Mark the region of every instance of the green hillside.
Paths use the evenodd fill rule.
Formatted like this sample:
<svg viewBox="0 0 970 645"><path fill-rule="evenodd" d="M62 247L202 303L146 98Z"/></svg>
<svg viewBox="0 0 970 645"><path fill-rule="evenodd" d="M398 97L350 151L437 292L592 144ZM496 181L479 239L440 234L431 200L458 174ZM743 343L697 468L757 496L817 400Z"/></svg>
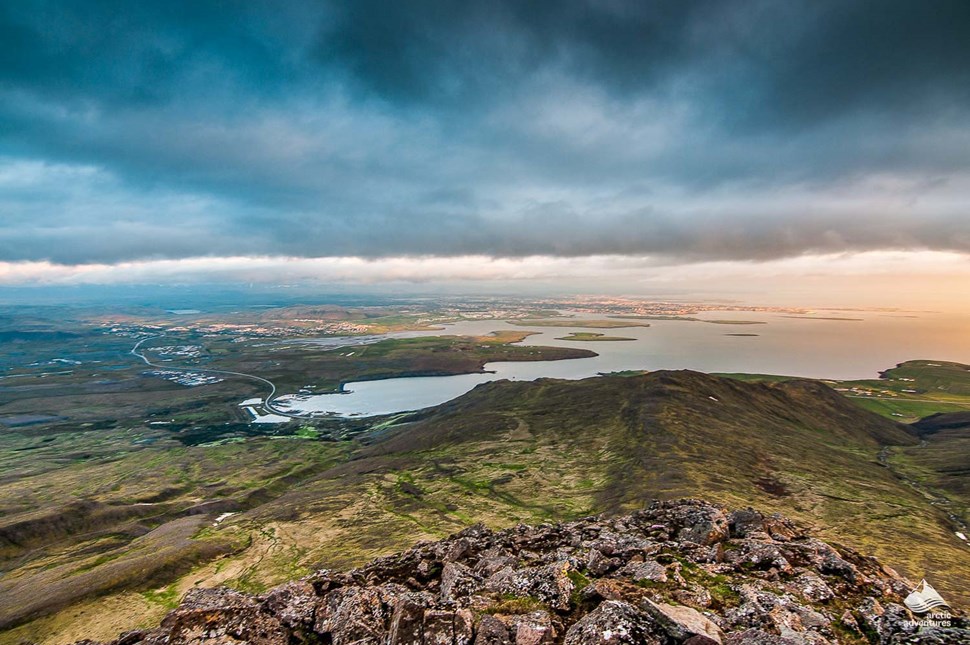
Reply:
<svg viewBox="0 0 970 645"><path fill-rule="evenodd" d="M143 534L142 550L131 551L104 512L98 540L83 542L89 554L82 560L66 558L82 540L64 530L59 541L44 545L46 560L30 559L34 551L15 539L8 544L6 589L62 589L79 575L97 591L93 597L69 600L54 594L32 595L29 608L20 594L4 593L0 611L9 625L25 623L0 638L63 642L71 638L108 636L123 629L154 622L189 588L222 584L253 592L323 567L342 568L406 547L418 540L440 538L481 520L493 528L641 508L656 498L702 497L734 507L749 505L783 513L810 526L826 538L874 555L914 579L927 576L948 599L965 604L970 570L967 546L956 537L952 508L936 503L946 494L913 429L865 410L819 381L750 382L683 371L592 378L580 381L491 382L402 425L379 425L353 442L255 439L239 444L181 449L167 472L181 483L165 500L131 496L141 485L136 473L159 466L146 463L150 449L93 467L75 466L71 472L73 491L96 490L100 508L121 508L129 534ZM144 560L132 560L149 548L159 549L166 562L178 562L179 548L191 561L144 572ZM31 483L35 490L52 490L63 473L53 472ZM138 504L158 504L168 512L154 518L137 516ZM219 501L209 515L197 505ZM157 474L144 490L163 487ZM227 509L236 514L215 521ZM102 487L91 484L94 471ZM30 524L17 529L30 535Z"/></svg>

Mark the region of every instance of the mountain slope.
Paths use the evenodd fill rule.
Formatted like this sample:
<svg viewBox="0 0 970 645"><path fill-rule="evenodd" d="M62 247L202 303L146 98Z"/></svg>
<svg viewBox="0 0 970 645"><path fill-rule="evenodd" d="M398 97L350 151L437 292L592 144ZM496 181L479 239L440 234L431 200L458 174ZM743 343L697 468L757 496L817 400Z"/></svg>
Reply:
<svg viewBox="0 0 970 645"><path fill-rule="evenodd" d="M658 372L639 376L609 376L576 381L492 382L446 404L414 415L409 423L377 429L345 460L300 479L272 499L199 531L198 539L231 539L248 545L232 555L199 566L166 586L143 594L135 579L126 590L86 602L83 614L68 609L12 631L11 638L58 634L41 642L61 643L84 636L109 636L119 624L134 626L164 614L169 602L192 588L226 583L244 591L259 591L322 567L345 568L411 545L418 539L438 539L480 521L492 527L570 519L601 512L620 513L642 507L653 499L701 497L732 507L753 506L788 515L829 539L878 557L912 579L927 577L949 600L970 603L966 584L970 577L967 546L955 536L952 520L928 495L879 459L887 449L901 453L918 447L919 440L909 428L863 410L824 385L810 381L751 383L690 372ZM286 449L294 455L304 448L296 441Z"/></svg>
<svg viewBox="0 0 970 645"><path fill-rule="evenodd" d="M546 379L528 383L492 382L438 408L425 421L406 427L363 452L367 457L414 455L487 442L493 452L517 445L514 437L537 443L551 454L566 455L591 477L591 511L620 512L638 507L646 499L702 495L729 505L754 504L799 517L831 537L884 557L915 577L934 576L949 592L961 595L970 576L966 548L954 534L955 526L944 511L878 459L884 445L908 451L920 442L910 428L864 410L820 382L793 380L773 384L745 382L681 370L628 377L603 377L575 382ZM516 479L486 487L494 495L506 493L517 499L525 498L528 488Z"/></svg>
<svg viewBox="0 0 970 645"><path fill-rule="evenodd" d="M427 542L348 572L324 570L256 597L223 589L194 591L154 629L130 632L111 645L194 645L209 642L244 642L260 645L403 643L418 645L509 645L516 643L587 645L703 645L777 643L965 643L970 637L970 623L957 616L945 626L917 627L917 618L901 603L914 585L874 559L818 540L780 515L765 516L751 508L732 512L694 499L655 504L634 514L610 518L592 517L557 525L519 526L495 533L478 524L440 542Z"/></svg>

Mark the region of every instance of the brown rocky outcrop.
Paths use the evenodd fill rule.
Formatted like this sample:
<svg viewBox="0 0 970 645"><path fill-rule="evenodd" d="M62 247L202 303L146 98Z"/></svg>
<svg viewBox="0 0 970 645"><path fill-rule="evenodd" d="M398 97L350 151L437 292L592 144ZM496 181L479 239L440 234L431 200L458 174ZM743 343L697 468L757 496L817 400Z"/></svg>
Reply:
<svg viewBox="0 0 970 645"><path fill-rule="evenodd" d="M970 624L955 614L948 625L924 626L901 604L912 585L873 558L820 541L780 516L766 517L751 509L730 512L700 500L655 503L648 509L620 517L593 517L555 525L523 526L495 532L478 525L440 542L428 542L347 572L320 571L302 581L282 585L259 597L223 589L195 589L155 629L124 634L111 645L180 645L211 644L290 645L301 643L340 645L537 645L676 644L969 643Z"/></svg>

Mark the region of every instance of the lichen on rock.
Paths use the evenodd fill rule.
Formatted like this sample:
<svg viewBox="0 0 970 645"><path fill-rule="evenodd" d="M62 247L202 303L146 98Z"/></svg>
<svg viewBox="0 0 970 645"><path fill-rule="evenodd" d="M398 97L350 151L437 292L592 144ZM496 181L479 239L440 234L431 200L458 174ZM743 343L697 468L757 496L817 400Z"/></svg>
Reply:
<svg viewBox="0 0 970 645"><path fill-rule="evenodd" d="M747 509L732 512L697 499L653 503L648 509L618 517L591 517L554 525L524 526L494 532L479 524L443 541L425 543L346 572L322 571L257 596L224 589L193 589L156 629L125 633L110 645L286 645L320 643L335 645L535 645L680 644L970 643L970 626L964 617L954 614L949 627L922 627L901 601L913 584L873 558L816 539L787 519Z"/></svg>

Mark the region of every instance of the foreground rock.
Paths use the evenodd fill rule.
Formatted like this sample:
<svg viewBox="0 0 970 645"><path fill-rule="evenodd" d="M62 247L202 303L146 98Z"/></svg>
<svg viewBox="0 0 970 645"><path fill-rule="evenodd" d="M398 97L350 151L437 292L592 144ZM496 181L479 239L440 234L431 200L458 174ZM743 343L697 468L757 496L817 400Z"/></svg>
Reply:
<svg viewBox="0 0 970 645"><path fill-rule="evenodd" d="M730 512L697 500L657 503L647 510L617 518L589 518L557 525L522 526L495 532L477 525L441 542L427 543L348 572L321 571L306 579L278 587L259 597L224 589L193 589L155 630L125 633L112 645L215 644L286 645L298 643L421 645L684 644L970 643L970 625L956 615L949 626L921 627L901 602L913 585L872 558L816 540L782 517L766 517L751 509Z"/></svg>

